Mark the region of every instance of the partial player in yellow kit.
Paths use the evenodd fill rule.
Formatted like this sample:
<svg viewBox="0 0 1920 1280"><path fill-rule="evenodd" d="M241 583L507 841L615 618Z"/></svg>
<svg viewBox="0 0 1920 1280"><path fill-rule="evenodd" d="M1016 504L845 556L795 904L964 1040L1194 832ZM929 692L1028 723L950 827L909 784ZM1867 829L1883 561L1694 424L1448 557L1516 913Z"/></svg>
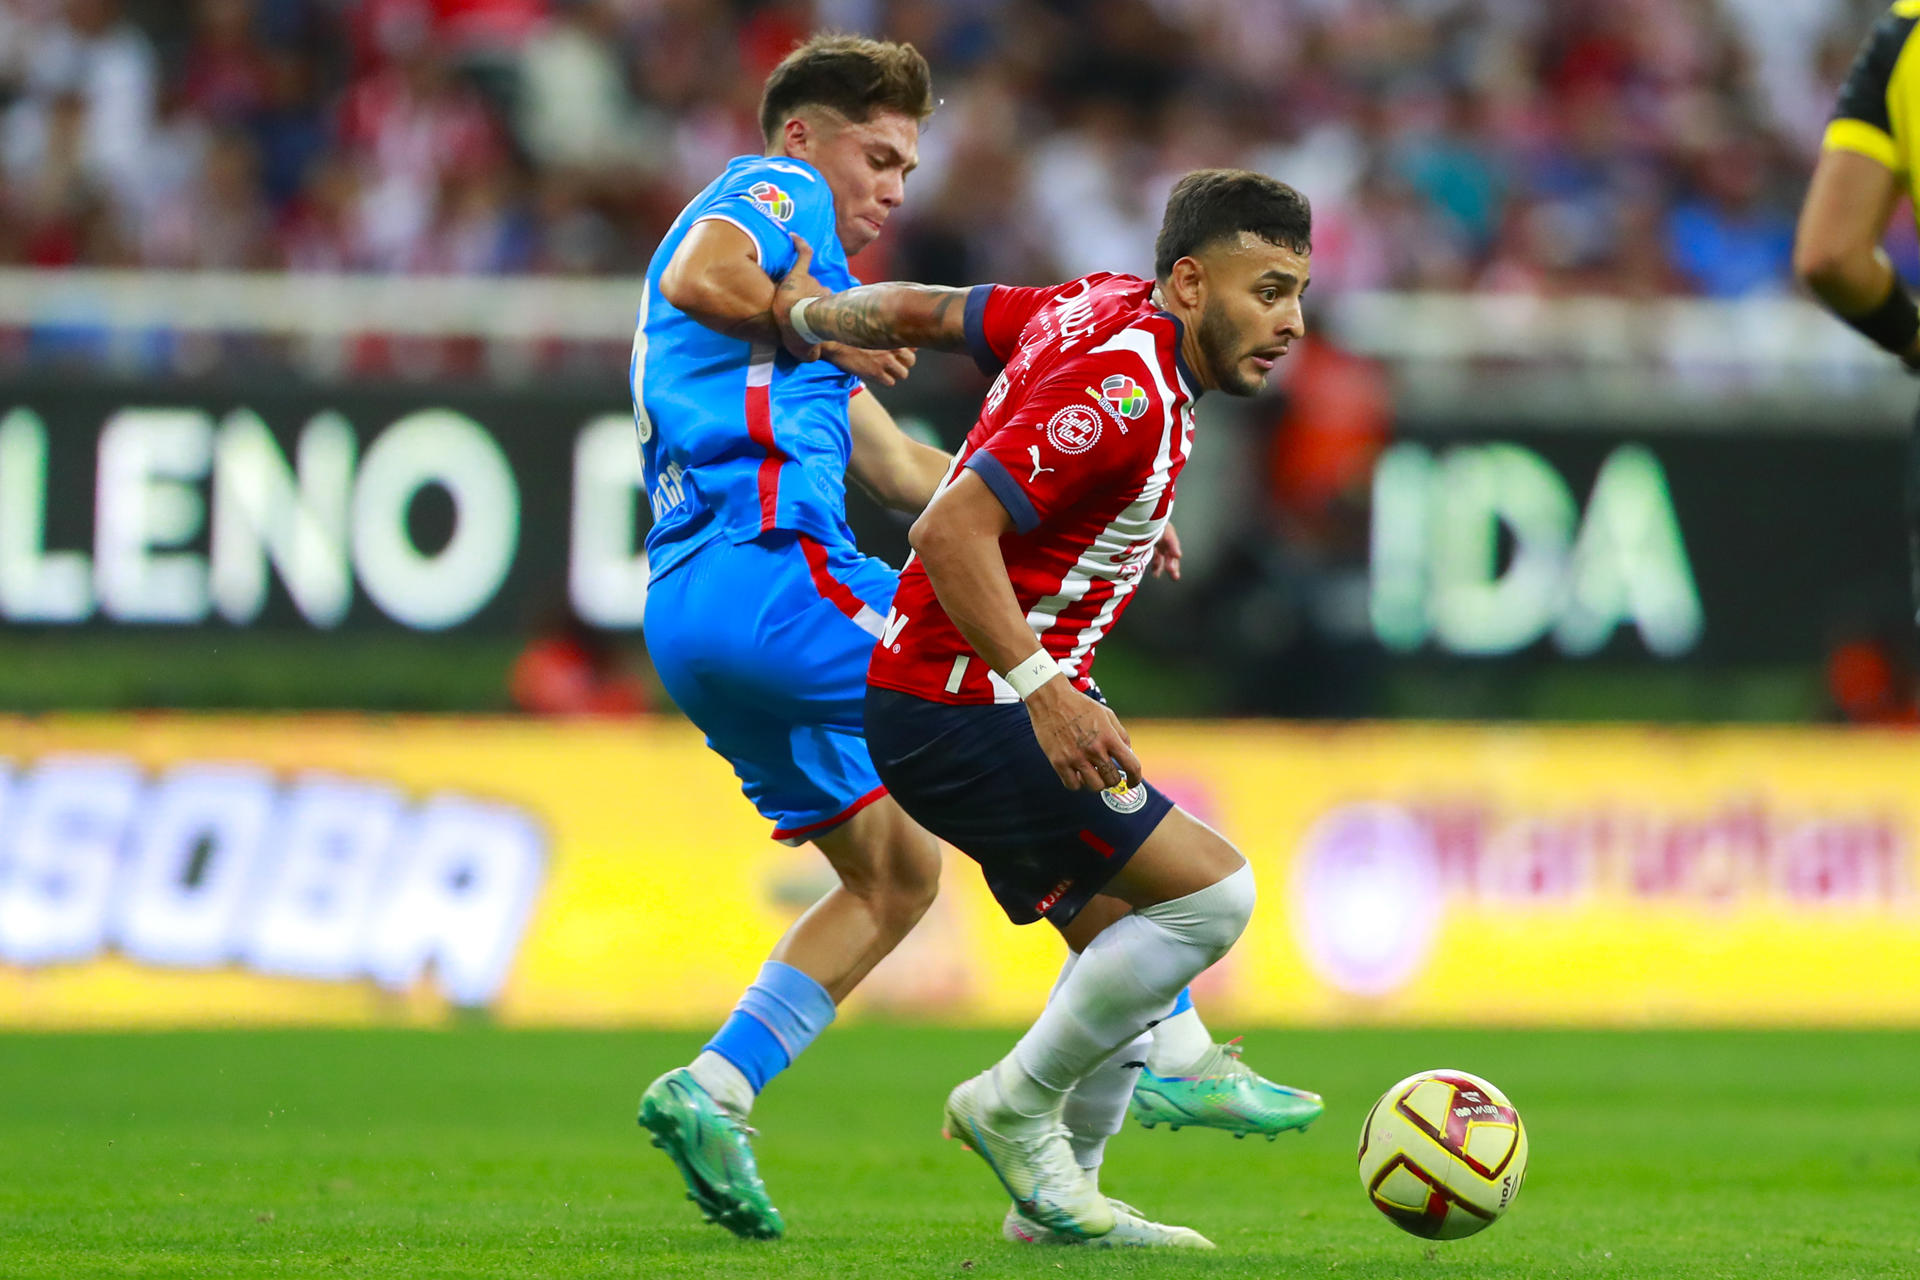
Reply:
<svg viewBox="0 0 1920 1280"><path fill-rule="evenodd" d="M1843 321L1920 373L1920 310L1880 245L1902 195L1914 196L1920 144L1920 42L1912 38L1920 17L1920 0L1897 0L1866 37L1842 89L1800 217L1794 253L1794 273ZM1920 426L1917 422L1906 465L1906 507L1914 606L1920 607Z"/></svg>

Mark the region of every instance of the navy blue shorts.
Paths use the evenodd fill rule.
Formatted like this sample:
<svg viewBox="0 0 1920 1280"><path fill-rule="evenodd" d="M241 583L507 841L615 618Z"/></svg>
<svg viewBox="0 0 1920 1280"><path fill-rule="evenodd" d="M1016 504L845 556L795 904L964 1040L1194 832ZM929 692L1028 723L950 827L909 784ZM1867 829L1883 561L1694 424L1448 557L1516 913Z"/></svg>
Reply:
<svg viewBox="0 0 1920 1280"><path fill-rule="evenodd" d="M1015 925L1043 919L1065 926L1115 876L1173 807L1171 801L1147 784L1098 792L1065 788L1036 740L1024 703L953 706L869 685L866 704L866 738L871 760L888 791L914 820L979 863L991 891Z"/></svg>

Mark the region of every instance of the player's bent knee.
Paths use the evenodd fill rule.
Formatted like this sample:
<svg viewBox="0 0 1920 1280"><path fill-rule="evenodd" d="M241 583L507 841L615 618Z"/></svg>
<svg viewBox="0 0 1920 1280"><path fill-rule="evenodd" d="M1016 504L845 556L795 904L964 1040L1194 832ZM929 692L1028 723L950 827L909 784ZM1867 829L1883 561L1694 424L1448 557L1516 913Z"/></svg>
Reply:
<svg viewBox="0 0 1920 1280"><path fill-rule="evenodd" d="M888 799L880 800L840 828L816 841L833 866L845 890L864 901L881 921L903 933L929 909L938 895L941 860L938 842Z"/></svg>
<svg viewBox="0 0 1920 1280"><path fill-rule="evenodd" d="M1239 868L1206 888L1181 898L1140 909L1137 914L1152 921L1161 928L1211 956L1210 962L1226 955L1250 922L1257 899L1257 891L1251 867L1243 862Z"/></svg>
<svg viewBox="0 0 1920 1280"><path fill-rule="evenodd" d="M872 887L869 899L874 904L881 919L903 934L922 918L937 899L939 888L940 858L937 843L926 837L926 848L906 850L886 864L884 877Z"/></svg>

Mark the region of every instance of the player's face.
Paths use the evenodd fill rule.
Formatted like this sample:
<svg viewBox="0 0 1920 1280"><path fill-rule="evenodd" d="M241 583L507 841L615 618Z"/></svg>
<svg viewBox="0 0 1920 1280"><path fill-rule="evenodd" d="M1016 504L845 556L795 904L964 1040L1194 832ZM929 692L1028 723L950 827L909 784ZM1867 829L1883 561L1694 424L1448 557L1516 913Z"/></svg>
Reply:
<svg viewBox="0 0 1920 1280"><path fill-rule="evenodd" d="M828 112L819 112L802 145L790 152L814 165L825 177L834 196L838 233L845 252L852 257L874 241L893 212L903 203L905 178L917 165L918 122L894 112L879 112L863 123L853 123Z"/></svg>
<svg viewBox="0 0 1920 1280"><path fill-rule="evenodd" d="M1212 385L1232 395L1249 396L1259 393L1276 362L1286 354L1292 341L1306 332L1301 299L1309 281L1310 255L1269 243L1243 231L1237 238L1201 255L1207 288L1196 337Z"/></svg>

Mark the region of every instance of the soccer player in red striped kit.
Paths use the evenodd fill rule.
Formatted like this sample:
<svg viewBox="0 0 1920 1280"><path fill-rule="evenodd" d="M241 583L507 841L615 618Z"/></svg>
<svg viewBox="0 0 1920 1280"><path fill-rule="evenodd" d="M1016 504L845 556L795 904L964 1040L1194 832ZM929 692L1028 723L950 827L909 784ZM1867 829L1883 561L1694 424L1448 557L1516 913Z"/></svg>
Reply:
<svg viewBox="0 0 1920 1280"><path fill-rule="evenodd" d="M1105 1198L1068 1144L1061 1106L1078 1084L1126 1059L1188 984L1234 945L1254 908L1253 874L1235 847L1151 787L1122 727L1091 678L1097 646L1122 615L1168 523L1178 478L1193 446L1193 405L1206 390L1252 396L1304 327L1301 302L1310 271L1310 207L1291 186L1245 170L1203 170L1185 176L1170 195L1156 247L1154 279L1101 273L1044 289L868 285L825 296L806 274L805 248L773 304L791 350L804 357L821 343L966 351L999 376L938 494L912 528L913 549L869 669L865 730L879 777L911 817L976 860L1003 909L1017 925L1047 918L1077 952L1041 1016L1003 1061L951 1091L945 1127L988 1162L1015 1202L1010 1218L1066 1239L1107 1240L1151 1224Z"/></svg>

